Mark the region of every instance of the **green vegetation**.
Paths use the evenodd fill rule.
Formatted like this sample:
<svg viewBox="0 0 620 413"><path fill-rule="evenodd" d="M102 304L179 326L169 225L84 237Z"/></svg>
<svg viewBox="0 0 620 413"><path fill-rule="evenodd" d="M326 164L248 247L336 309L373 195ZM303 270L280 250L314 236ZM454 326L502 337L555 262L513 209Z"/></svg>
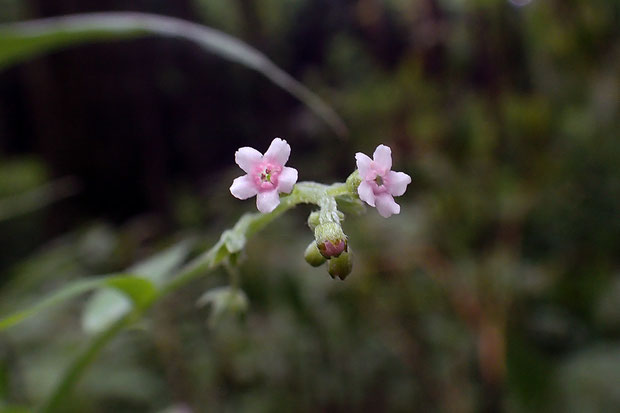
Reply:
<svg viewBox="0 0 620 413"><path fill-rule="evenodd" d="M285 412L289 411L596 412L620 409L620 219L620 6L614 1L533 1L519 8L506 1L348 2L259 1L253 12L240 12L227 0L194 2L204 23L248 41L336 109L349 127L348 139L339 139L317 119L302 112L288 123L269 118L254 139L277 126L294 150L289 164L299 169L301 178L328 182L344 179L355 166L354 152L370 153L381 142L393 147L395 166L413 176L399 214L383 220L373 208L358 216L348 214L343 226L354 254L353 271L343 282L304 262L304 253L313 236L304 219L311 210L302 205L272 222L270 216L247 215L235 230L219 236L253 206L233 199L227 188L237 172L232 152L214 140L213 151L230 166L207 174L209 189L200 191L176 177L167 177L171 202L169 227L145 211L118 224L88 215L76 195L83 186L79 180L62 181L61 192L45 158L4 152L0 160L0 395L0 410L46 405L57 411L86 412L164 411L185 406L197 411ZM59 209L71 207L81 212L68 228L54 232L46 228ZM247 119L244 110L271 111L251 103L229 116ZM19 56L1 45L11 39L0 37L0 56ZM338 206L361 212L359 205L344 198ZM268 81L247 74L243 86ZM17 39L11 47L33 48ZM174 281L182 273L191 274L181 284Z"/></svg>

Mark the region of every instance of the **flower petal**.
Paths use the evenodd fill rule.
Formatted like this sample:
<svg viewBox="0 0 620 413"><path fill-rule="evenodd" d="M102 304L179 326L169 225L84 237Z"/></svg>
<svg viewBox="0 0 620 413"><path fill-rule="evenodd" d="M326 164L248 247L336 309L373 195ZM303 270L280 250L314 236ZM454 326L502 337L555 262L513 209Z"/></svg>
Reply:
<svg viewBox="0 0 620 413"><path fill-rule="evenodd" d="M371 186L368 182L364 181L362 181L358 187L358 194L361 200L365 202L369 205L373 207L375 207L375 196L373 190Z"/></svg>
<svg viewBox="0 0 620 413"><path fill-rule="evenodd" d="M400 206L395 202L392 196L386 193L376 196L376 206L379 214L385 218L389 217L393 214L399 214L400 210Z"/></svg>
<svg viewBox="0 0 620 413"><path fill-rule="evenodd" d="M262 157L263 157L261 153L255 149L250 147L242 147L235 152L235 161L239 166L243 170L247 173L251 173L252 169L257 163L261 161Z"/></svg>
<svg viewBox="0 0 620 413"><path fill-rule="evenodd" d="M407 185L411 183L411 178L408 174L401 172L389 171L387 178L389 192L394 196L400 196L404 194L406 190Z"/></svg>
<svg viewBox="0 0 620 413"><path fill-rule="evenodd" d="M230 188L231 194L237 198L242 200L247 199L257 194L257 189L253 181L249 175L245 175L235 178Z"/></svg>
<svg viewBox="0 0 620 413"><path fill-rule="evenodd" d="M269 147L264 156L265 158L275 162L282 166L288 161L290 155L291 149L290 145L286 141L279 138L275 138L271 143Z"/></svg>
<svg viewBox="0 0 620 413"><path fill-rule="evenodd" d="M363 153L359 152L355 155L357 167L362 178L363 179L367 179L368 176L371 171L370 168L370 164L372 160L366 155Z"/></svg>
<svg viewBox="0 0 620 413"><path fill-rule="evenodd" d="M380 144L376 149L373 154L373 159L378 166L387 171L391 169L392 163L391 150L388 146Z"/></svg>
<svg viewBox="0 0 620 413"><path fill-rule="evenodd" d="M287 167L283 167L282 171L278 177L278 186L277 188L278 192L290 193L292 190L294 185L297 181L298 177L298 172L295 168Z"/></svg>
<svg viewBox="0 0 620 413"><path fill-rule="evenodd" d="M262 192L258 193L256 202L258 210L263 213L267 213L271 212L278 206L280 202L277 190L275 189L270 191Z"/></svg>

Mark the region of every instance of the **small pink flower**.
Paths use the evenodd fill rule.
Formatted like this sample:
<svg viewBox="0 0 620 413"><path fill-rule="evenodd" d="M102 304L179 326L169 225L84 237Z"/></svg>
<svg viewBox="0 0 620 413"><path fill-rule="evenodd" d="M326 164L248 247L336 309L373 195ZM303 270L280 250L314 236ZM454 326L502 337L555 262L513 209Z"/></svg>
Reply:
<svg viewBox="0 0 620 413"><path fill-rule="evenodd" d="M373 159L362 153L358 152L355 157L360 176L362 180L358 188L358 194L361 200L365 201L369 205L377 208L380 215L386 218L392 215L400 213L400 206L394 201L393 196L402 196L406 190L407 185L411 183L411 177L403 172L399 172L391 171L392 164L391 149L387 146L383 145L379 145L376 149L373 155Z"/></svg>
<svg viewBox="0 0 620 413"><path fill-rule="evenodd" d="M291 148L286 141L279 138L274 138L264 155L250 147L243 147L235 152L235 161L246 174L235 179L230 188L231 195L243 200L257 195L256 205L259 211L265 213L273 211L280 204L279 193L290 193L299 176L296 169L284 166L289 159Z"/></svg>

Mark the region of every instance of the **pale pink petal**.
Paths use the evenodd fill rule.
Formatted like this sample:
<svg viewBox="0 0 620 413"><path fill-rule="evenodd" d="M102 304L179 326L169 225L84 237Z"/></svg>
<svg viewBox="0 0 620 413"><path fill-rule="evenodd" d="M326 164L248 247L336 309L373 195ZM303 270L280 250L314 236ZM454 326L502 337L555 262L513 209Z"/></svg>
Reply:
<svg viewBox="0 0 620 413"><path fill-rule="evenodd" d="M368 182L364 181L362 181L358 187L358 194L361 200L365 202L369 205L373 207L375 207L375 196L372 188Z"/></svg>
<svg viewBox="0 0 620 413"><path fill-rule="evenodd" d="M379 214L385 218L389 217L393 214L399 214L400 210L400 206L395 202L392 196L386 193L384 193L376 196L376 206Z"/></svg>
<svg viewBox="0 0 620 413"><path fill-rule="evenodd" d="M297 181L298 177L298 172L296 169L289 167L284 167L282 171L278 177L278 186L277 188L278 192L290 193L292 190L294 185Z"/></svg>
<svg viewBox="0 0 620 413"><path fill-rule="evenodd" d="M263 213L267 213L271 212L278 206L280 202L277 190L275 189L270 191L262 192L258 193L256 203L258 210Z"/></svg>
<svg viewBox="0 0 620 413"><path fill-rule="evenodd" d="M235 161L239 166L243 170L247 173L251 173L253 168L257 163L261 161L262 157L261 153L255 149L250 147L242 147L236 151L235 156Z"/></svg>
<svg viewBox="0 0 620 413"><path fill-rule="evenodd" d="M370 164L372 160L366 155L360 152L359 152L355 155L357 167L362 178L363 179L367 179L368 176L371 171L370 168Z"/></svg>
<svg viewBox="0 0 620 413"><path fill-rule="evenodd" d="M290 145L286 141L279 138L275 138L271 143L268 149L265 153L264 158L275 162L282 166L288 161L290 155L291 149Z"/></svg>
<svg viewBox="0 0 620 413"><path fill-rule="evenodd" d="M376 149L373 154L373 159L378 166L383 169L387 171L391 169L392 164L391 149L387 146L383 145L379 145Z"/></svg>
<svg viewBox="0 0 620 413"><path fill-rule="evenodd" d="M234 179L229 191L237 198L242 200L247 199L257 194L257 190L253 181L249 175L244 175Z"/></svg>
<svg viewBox="0 0 620 413"><path fill-rule="evenodd" d="M407 185L411 183L411 177L405 173L401 172L389 171L387 178L389 192L394 196L400 196L404 194L406 190Z"/></svg>

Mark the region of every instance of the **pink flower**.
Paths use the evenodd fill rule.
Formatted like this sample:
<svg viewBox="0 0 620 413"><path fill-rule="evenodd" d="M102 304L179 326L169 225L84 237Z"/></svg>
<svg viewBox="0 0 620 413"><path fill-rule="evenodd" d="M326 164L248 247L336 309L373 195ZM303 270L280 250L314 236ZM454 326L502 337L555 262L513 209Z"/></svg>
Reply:
<svg viewBox="0 0 620 413"><path fill-rule="evenodd" d="M355 157L360 176L362 180L358 188L358 194L361 200L365 201L369 205L377 208L380 215L386 218L392 215L400 213L400 207L394 200L393 196L402 196L406 190L407 185L411 183L411 177L403 172L399 172L391 171L392 164L391 149L387 146L383 145L379 145L376 149L373 155L373 159L362 153L358 152Z"/></svg>
<svg viewBox="0 0 620 413"><path fill-rule="evenodd" d="M243 147L235 152L235 161L246 174L235 179L230 188L231 195L243 200L257 195L256 205L259 211L265 213L273 211L280 204L279 193L290 193L299 176L296 169L284 166L288 160L291 150L290 146L286 141L279 138L274 138L264 155L250 147Z"/></svg>

